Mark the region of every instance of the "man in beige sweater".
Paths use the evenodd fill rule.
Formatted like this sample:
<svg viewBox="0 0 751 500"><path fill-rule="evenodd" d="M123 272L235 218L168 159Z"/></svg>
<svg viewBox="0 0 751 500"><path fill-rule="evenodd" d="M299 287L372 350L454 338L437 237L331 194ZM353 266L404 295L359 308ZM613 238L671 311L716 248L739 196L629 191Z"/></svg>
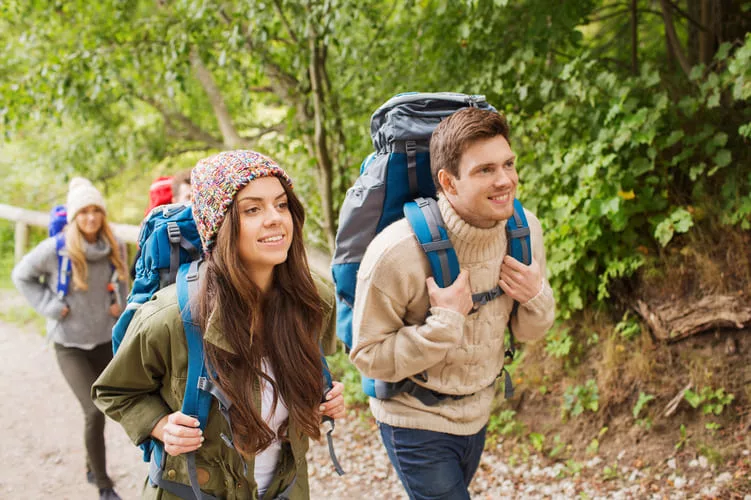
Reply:
<svg viewBox="0 0 751 500"><path fill-rule="evenodd" d="M555 308L553 293L545 277L545 254L540 221L527 210L532 250L532 262L528 267L507 255L506 220L511 217L518 180L506 119L496 112L466 107L440 123L432 135L430 147L431 170L439 193L439 207L462 270L454 284L440 289L431 276L430 265L407 220L403 219L384 229L369 245L359 269L354 309L352 361L365 376L387 382L397 382L407 378L432 391L441 401L430 407L406 392L385 400L370 398L370 407L378 423L387 453L411 499L469 499L468 486L478 465L484 445L485 431L495 393L494 382L504 366L504 334L509 318L516 338L522 342L541 338L554 322ZM498 284L505 294L481 307L474 307L471 294L490 290ZM514 300L521 305L512 317Z"/></svg>

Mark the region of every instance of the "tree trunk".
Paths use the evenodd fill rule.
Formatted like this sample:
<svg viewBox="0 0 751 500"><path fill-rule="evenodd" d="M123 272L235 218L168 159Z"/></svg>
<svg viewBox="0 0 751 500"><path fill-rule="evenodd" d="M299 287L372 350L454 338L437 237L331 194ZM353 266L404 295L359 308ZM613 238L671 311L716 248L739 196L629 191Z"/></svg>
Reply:
<svg viewBox="0 0 751 500"><path fill-rule="evenodd" d="M699 33L698 47L699 51L699 62L707 65L711 63L712 57L715 51L715 42L713 34L711 31L704 30ZM713 0L701 0L700 5L700 22L702 26L711 28L714 24L712 17L712 7L709 3Z"/></svg>
<svg viewBox="0 0 751 500"><path fill-rule="evenodd" d="M329 248L333 250L335 243L335 229L332 192L332 177L333 167L328 145L324 108L324 89L322 72L325 62L320 43L311 23L309 27L309 36L310 58L309 73L311 85L314 115L314 131L313 144L319 172L318 181L324 219L324 230L327 237Z"/></svg>
<svg viewBox="0 0 751 500"><path fill-rule="evenodd" d="M631 71L633 76L638 76L639 72L638 57L638 11L637 6L638 0L631 0Z"/></svg>
<svg viewBox="0 0 751 500"><path fill-rule="evenodd" d="M701 332L717 328L735 328L740 329L751 325L751 306L743 296L729 295L705 297L695 302L689 303L681 301L673 301L662 304L649 304L637 299L635 309L649 326L656 338L665 341L676 341Z"/></svg>
<svg viewBox="0 0 751 500"><path fill-rule="evenodd" d="M702 31L695 23L688 23L688 32L687 55L689 63L693 66L697 64L699 60L699 39ZM703 0L688 0L687 13L693 19L701 19L701 4Z"/></svg>
<svg viewBox="0 0 751 500"><path fill-rule="evenodd" d="M207 95L211 104L223 138L224 145L230 149L234 149L244 147L249 147L247 141L240 137L235 127L220 90L216 84L212 74L206 67L196 49L194 48L190 54L190 61L196 77Z"/></svg>
<svg viewBox="0 0 751 500"><path fill-rule="evenodd" d="M669 40L673 52L686 76L688 77L691 71L691 67L682 49L674 27L672 16L672 8L667 0L660 0L660 4L665 28L666 36Z"/></svg>

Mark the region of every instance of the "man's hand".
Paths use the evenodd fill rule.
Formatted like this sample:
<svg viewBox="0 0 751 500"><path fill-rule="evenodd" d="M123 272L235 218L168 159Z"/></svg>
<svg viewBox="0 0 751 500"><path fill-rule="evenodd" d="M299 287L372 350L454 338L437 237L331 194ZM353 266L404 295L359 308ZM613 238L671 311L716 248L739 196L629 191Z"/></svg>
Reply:
<svg viewBox="0 0 751 500"><path fill-rule="evenodd" d="M508 255L506 255L503 260L501 267L499 285L507 295L522 304L524 304L533 298L541 291L543 283L539 264L533 259L530 265L528 266Z"/></svg>
<svg viewBox="0 0 751 500"><path fill-rule="evenodd" d="M156 425L150 434L163 443L165 451L171 456L175 456L194 451L201 447L204 438L197 419L186 415L178 411L163 417Z"/></svg>
<svg viewBox="0 0 751 500"><path fill-rule="evenodd" d="M456 280L449 286L441 289L436 283L433 277L427 278L426 282L430 300L431 307L440 307L458 312L465 316L472 310L473 306L472 296L468 271L462 270Z"/></svg>

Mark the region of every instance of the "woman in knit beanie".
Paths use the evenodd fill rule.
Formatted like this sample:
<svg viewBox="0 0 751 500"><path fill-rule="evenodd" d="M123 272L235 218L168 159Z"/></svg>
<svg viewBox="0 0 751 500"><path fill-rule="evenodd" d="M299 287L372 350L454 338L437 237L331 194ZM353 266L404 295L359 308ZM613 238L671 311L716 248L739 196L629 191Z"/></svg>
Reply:
<svg viewBox="0 0 751 500"><path fill-rule="evenodd" d="M163 289L137 311L114 360L92 387L98 406L122 424L136 443L150 437L164 444L165 462L142 494L148 498L178 498L187 487L186 497L193 498L184 454L195 452L196 474L201 491L212 498L309 498L305 453L309 438L320 438L321 415L337 418L344 416L343 386L337 382L322 405L323 385L320 345L335 349L333 293L330 286L310 274L303 242L304 211L287 174L271 159L252 151L230 151L201 160L192 171L193 215L203 244L204 258L193 317L203 332L204 350L214 383L229 399L229 424L214 406L202 433L196 418L180 413L187 369L184 333L174 285Z"/></svg>
<svg viewBox="0 0 751 500"><path fill-rule="evenodd" d="M124 245L116 239L107 222L105 204L102 195L87 179L76 177L70 183L66 206L68 223L63 232L42 242L14 268L12 277L16 286L39 313L47 317L47 334L54 344L56 356L63 375L82 407L85 419L84 435L87 454L87 481L99 487L100 499L116 500L120 497L113 491L113 483L107 473L104 437L105 417L91 401L90 387L112 358L111 331L128 294Z"/></svg>

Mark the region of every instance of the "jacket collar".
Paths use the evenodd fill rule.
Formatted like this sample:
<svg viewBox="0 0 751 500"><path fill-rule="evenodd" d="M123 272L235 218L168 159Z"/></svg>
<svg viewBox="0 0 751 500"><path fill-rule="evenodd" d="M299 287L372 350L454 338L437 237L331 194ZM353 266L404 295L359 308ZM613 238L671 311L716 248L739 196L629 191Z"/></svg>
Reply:
<svg viewBox="0 0 751 500"><path fill-rule="evenodd" d="M215 310L210 316L208 321L206 330L204 334L204 340L209 343L210 343L219 348L232 354L237 354L223 333L221 327L221 322Z"/></svg>

